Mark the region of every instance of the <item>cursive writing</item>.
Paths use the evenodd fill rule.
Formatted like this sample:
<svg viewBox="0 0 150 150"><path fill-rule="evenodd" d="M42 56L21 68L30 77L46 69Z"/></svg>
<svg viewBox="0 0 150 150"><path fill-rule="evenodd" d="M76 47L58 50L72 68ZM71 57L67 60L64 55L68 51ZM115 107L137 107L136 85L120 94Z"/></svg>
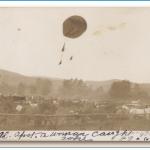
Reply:
<svg viewBox="0 0 150 150"><path fill-rule="evenodd" d="M117 130L115 131L0 131L0 141L83 141L81 142L90 141L150 141L150 132L148 131L135 131L121 130Z"/></svg>

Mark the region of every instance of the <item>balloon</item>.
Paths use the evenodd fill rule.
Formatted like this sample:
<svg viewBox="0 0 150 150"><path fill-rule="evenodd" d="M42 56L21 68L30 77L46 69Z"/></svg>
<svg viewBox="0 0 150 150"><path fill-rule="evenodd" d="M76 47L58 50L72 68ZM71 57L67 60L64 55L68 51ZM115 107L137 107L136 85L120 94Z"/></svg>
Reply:
<svg viewBox="0 0 150 150"><path fill-rule="evenodd" d="M63 35L69 38L76 38L80 36L85 32L87 28L87 24L85 20L85 19L80 16L75 15L73 16L72 16L66 19L63 23Z"/></svg>
<svg viewBox="0 0 150 150"><path fill-rule="evenodd" d="M73 16L72 16L66 19L63 23L63 35L68 38L72 38L72 39L76 38L80 36L85 32L87 28L87 24L84 18L80 16L75 15ZM63 61L62 62L63 58L63 54L65 51L65 42L61 50L62 54L60 60L61 61L57 64L60 65L61 65ZM72 55L69 59L71 62L73 58L73 57Z"/></svg>

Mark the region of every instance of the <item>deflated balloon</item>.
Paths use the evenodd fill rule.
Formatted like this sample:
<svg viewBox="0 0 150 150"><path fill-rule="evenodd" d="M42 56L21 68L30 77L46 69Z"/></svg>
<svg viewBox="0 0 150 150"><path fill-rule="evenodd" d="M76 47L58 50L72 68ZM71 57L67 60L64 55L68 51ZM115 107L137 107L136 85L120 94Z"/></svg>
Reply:
<svg viewBox="0 0 150 150"><path fill-rule="evenodd" d="M87 24L84 18L80 16L74 15L76 16L72 16L66 19L63 23L63 35L69 38L76 38L80 36L85 32L87 28Z"/></svg>

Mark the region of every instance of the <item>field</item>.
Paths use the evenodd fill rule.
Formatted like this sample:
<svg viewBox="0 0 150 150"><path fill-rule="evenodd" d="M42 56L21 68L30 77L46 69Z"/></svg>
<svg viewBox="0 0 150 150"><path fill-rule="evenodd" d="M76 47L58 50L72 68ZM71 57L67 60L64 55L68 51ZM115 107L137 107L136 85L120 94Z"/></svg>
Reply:
<svg viewBox="0 0 150 150"><path fill-rule="evenodd" d="M108 101L98 101L100 102L90 101L90 102L85 99L76 100L72 100L66 99L68 100L53 98L49 98L47 99L43 97L32 97L10 96L1 96L0 99L0 130L127 130L150 130L150 125L149 127L150 122L149 118L144 115L131 115L120 110L121 106L124 105L123 102L117 103L111 103Z"/></svg>

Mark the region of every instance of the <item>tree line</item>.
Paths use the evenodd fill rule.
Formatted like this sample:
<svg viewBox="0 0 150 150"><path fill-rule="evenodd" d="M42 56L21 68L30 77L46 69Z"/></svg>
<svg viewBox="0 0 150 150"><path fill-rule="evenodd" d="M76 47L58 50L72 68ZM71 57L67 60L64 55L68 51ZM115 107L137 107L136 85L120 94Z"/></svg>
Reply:
<svg viewBox="0 0 150 150"><path fill-rule="evenodd" d="M35 84L27 85L25 83L21 82L15 87L4 82L0 82L0 93L3 94L14 94L24 96L29 95L48 96L52 96L64 98L78 98L97 99L107 99L105 98L117 99L124 98L122 99L135 98L146 98L149 96L147 92L142 89L139 84L134 84L129 81L125 80L122 80L116 81L112 83L110 88L108 91L104 91L103 87L99 86L98 88L94 89L86 84L87 83L82 80L75 79L63 80L62 82L56 90L55 86L56 86L54 82L49 79L37 78L34 83Z"/></svg>

